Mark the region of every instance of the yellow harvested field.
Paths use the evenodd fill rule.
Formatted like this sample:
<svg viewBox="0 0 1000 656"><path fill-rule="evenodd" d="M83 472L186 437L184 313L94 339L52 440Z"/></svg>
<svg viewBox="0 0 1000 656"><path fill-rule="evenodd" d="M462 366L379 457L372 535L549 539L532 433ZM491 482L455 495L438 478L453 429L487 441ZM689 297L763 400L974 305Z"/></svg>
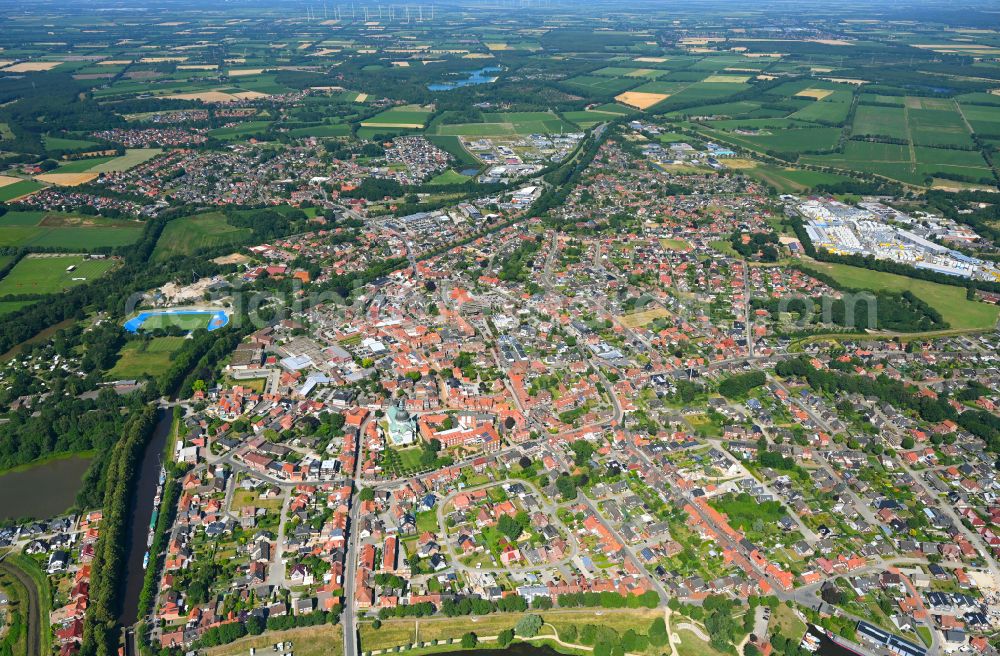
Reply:
<svg viewBox="0 0 1000 656"><path fill-rule="evenodd" d="M219 103L268 97L267 94L251 91L247 91L233 94L216 91L204 91L191 93L173 94L165 96L162 98L188 100L198 100L208 103Z"/></svg>
<svg viewBox="0 0 1000 656"><path fill-rule="evenodd" d="M845 40L837 39L810 39L809 42L833 46L850 46L854 43Z"/></svg>
<svg viewBox="0 0 1000 656"><path fill-rule="evenodd" d="M756 76L756 79L766 81L777 79L774 75L761 74Z"/></svg>
<svg viewBox="0 0 1000 656"><path fill-rule="evenodd" d="M0 188L20 182L24 179L15 177L12 176L0 175Z"/></svg>
<svg viewBox="0 0 1000 656"><path fill-rule="evenodd" d="M829 73L833 71L833 68L821 67L813 67L811 66L809 70L814 73Z"/></svg>
<svg viewBox="0 0 1000 656"><path fill-rule="evenodd" d="M861 79L851 78L834 78L823 78L826 80L832 82L850 84L857 85L861 85L869 83L869 81Z"/></svg>
<svg viewBox="0 0 1000 656"><path fill-rule="evenodd" d="M502 51L509 50L508 44L504 43L487 43L483 45L485 45L489 50L494 51Z"/></svg>
<svg viewBox="0 0 1000 656"><path fill-rule="evenodd" d="M64 62L23 62L12 65L4 69L4 72L18 73L29 72L37 72L48 71L62 64Z"/></svg>
<svg viewBox="0 0 1000 656"><path fill-rule="evenodd" d="M638 57L632 60L635 62L648 63L663 63L667 61L667 58L657 57Z"/></svg>
<svg viewBox="0 0 1000 656"><path fill-rule="evenodd" d="M128 65L132 63L132 60L120 59L110 59L97 62L98 65Z"/></svg>
<svg viewBox="0 0 1000 656"><path fill-rule="evenodd" d="M161 22L156 25L167 27L172 27L181 26L187 23L175 21L169 21L167 22Z"/></svg>
<svg viewBox="0 0 1000 656"><path fill-rule="evenodd" d="M140 63L175 63L188 61L189 57L185 56L178 57L144 57L139 60Z"/></svg>
<svg viewBox="0 0 1000 656"><path fill-rule="evenodd" d="M618 317L618 320L621 324L630 329L644 326L649 323L658 318L670 316L668 311L658 307L653 309L633 313Z"/></svg>
<svg viewBox="0 0 1000 656"><path fill-rule="evenodd" d="M356 97L354 101L355 102L362 103L366 101L368 97L368 93L359 93Z"/></svg>
<svg viewBox="0 0 1000 656"><path fill-rule="evenodd" d="M407 61L393 61L392 64L393 66L402 67L409 67L410 63Z"/></svg>
<svg viewBox="0 0 1000 656"><path fill-rule="evenodd" d="M261 74L264 69L260 68L256 68L252 69L230 69L227 74L231 77L247 76Z"/></svg>
<svg viewBox="0 0 1000 656"><path fill-rule="evenodd" d="M629 77L644 77L656 71L653 69L649 69L643 68L641 69L636 69L630 72L625 76Z"/></svg>
<svg viewBox="0 0 1000 656"><path fill-rule="evenodd" d="M795 96L812 98L816 100L820 100L832 94L833 90L823 89L813 89L805 89L795 94Z"/></svg>
<svg viewBox="0 0 1000 656"><path fill-rule="evenodd" d="M424 127L424 124L406 123L392 123L370 122L363 122L359 124L363 127L388 128L397 128L420 129Z"/></svg>
<svg viewBox="0 0 1000 656"><path fill-rule="evenodd" d="M3 68L13 63L13 60L0 60L0 68Z"/></svg>
<svg viewBox="0 0 1000 656"><path fill-rule="evenodd" d="M98 173L94 172L83 172L79 173L48 173L35 176L36 180L62 186L76 186L90 181L98 177Z"/></svg>
<svg viewBox="0 0 1000 656"><path fill-rule="evenodd" d="M757 164L755 160L739 158L725 158L720 160L727 168L736 169L751 169L756 168Z"/></svg>
<svg viewBox="0 0 1000 656"><path fill-rule="evenodd" d="M704 79L704 82L708 83L727 83L740 84L745 83L750 80L750 76L730 75L712 75Z"/></svg>
<svg viewBox="0 0 1000 656"><path fill-rule="evenodd" d="M190 65L181 65L177 66L177 70L218 70L218 64L192 64Z"/></svg>
<svg viewBox="0 0 1000 656"><path fill-rule="evenodd" d="M488 59L493 58L493 55L486 53L470 53L462 56L467 59Z"/></svg>
<svg viewBox="0 0 1000 656"><path fill-rule="evenodd" d="M662 94L628 91L616 96L616 100L625 104L643 110L653 106L666 99L669 98L669 94Z"/></svg>

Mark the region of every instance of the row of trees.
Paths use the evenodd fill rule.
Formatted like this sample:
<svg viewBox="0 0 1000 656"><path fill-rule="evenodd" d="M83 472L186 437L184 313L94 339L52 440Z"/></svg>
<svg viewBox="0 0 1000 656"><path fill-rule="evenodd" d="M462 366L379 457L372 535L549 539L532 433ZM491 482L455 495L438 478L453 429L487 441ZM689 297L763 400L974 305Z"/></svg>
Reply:
<svg viewBox="0 0 1000 656"><path fill-rule="evenodd" d="M126 563L128 521L134 501L133 492L137 473L145 447L155 428L157 411L155 407L146 406L133 411L117 448L112 449L106 477L101 534L96 546L92 567L89 605L86 612L85 629L80 651L81 656L116 656L119 641L118 618L121 609Z"/></svg>
<svg viewBox="0 0 1000 656"><path fill-rule="evenodd" d="M833 395L856 394L875 397L898 408L916 413L924 421L935 423L950 419L984 441L990 451L1000 452L1000 419L986 411L968 410L960 413L948 403L948 397L945 393L933 398L919 394L917 390L883 374L874 379L867 377L816 369L804 357L777 363L775 372L782 377L794 376L805 379L812 389Z"/></svg>

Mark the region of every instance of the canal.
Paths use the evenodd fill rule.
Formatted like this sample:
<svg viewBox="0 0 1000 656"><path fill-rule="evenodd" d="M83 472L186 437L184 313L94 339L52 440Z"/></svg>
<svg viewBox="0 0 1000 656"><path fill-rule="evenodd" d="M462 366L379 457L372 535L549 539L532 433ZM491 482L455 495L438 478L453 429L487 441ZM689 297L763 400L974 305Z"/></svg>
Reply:
<svg viewBox="0 0 1000 656"><path fill-rule="evenodd" d="M166 409L160 409L153 434L146 447L139 471L134 501L130 511L126 550L126 575L123 581L123 604L119 622L126 627L134 624L138 618L138 604L145 573L143 562L147 547L147 542L153 510L153 504L159 479L164 450L172 423L172 413Z"/></svg>
<svg viewBox="0 0 1000 656"><path fill-rule="evenodd" d="M26 468L0 474L0 499L5 500L0 505L0 520L29 518L44 519L62 514L72 506L80 489L84 475L93 460L88 456L72 456L65 458L59 458Z"/></svg>

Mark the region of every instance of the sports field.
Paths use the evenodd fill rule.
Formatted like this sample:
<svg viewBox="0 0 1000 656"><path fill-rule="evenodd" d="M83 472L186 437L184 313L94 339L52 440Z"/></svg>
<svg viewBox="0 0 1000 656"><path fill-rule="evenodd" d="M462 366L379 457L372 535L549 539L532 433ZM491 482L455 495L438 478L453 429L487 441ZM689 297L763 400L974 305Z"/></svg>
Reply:
<svg viewBox="0 0 1000 656"><path fill-rule="evenodd" d="M138 222L41 211L14 211L0 217L0 247L23 247L28 246L69 248L84 251L96 248L122 246L134 243L142 234L143 224Z"/></svg>
<svg viewBox="0 0 1000 656"><path fill-rule="evenodd" d="M0 296L23 294L48 294L57 293L74 286L80 285L99 277L115 266L117 262L112 259L89 260L79 255L28 255L20 260L5 278L0 281ZM66 269L71 266L76 267L71 272Z"/></svg>
<svg viewBox="0 0 1000 656"><path fill-rule="evenodd" d="M979 302L967 300L965 288L915 279L895 274L873 271L848 265L819 262L810 262L808 266L833 277L837 282L846 287L858 289L883 290L899 292L909 291L937 310L949 324L951 329L960 330L986 330L994 327L1000 314L1000 307Z"/></svg>
<svg viewBox="0 0 1000 656"><path fill-rule="evenodd" d="M129 332L149 331L158 329L177 328L186 331L191 331L204 328L210 331L221 328L228 324L229 319L227 314L223 311L174 309L170 310L141 312L127 321L123 327Z"/></svg>
<svg viewBox="0 0 1000 656"><path fill-rule="evenodd" d="M162 259L177 255L187 255L203 248L208 248L223 245L241 243L252 234L250 229L231 226L221 212L209 212L209 213L185 217L168 222L156 244L153 254L153 259Z"/></svg>

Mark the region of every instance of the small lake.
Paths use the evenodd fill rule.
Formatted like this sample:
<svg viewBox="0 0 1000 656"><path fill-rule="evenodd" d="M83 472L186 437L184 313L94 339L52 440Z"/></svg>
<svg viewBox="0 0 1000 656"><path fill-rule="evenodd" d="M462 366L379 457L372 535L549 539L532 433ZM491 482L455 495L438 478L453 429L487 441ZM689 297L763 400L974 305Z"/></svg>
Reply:
<svg viewBox="0 0 1000 656"><path fill-rule="evenodd" d="M75 456L67 458L52 460L29 468L0 475L0 520L27 518L43 519L60 515L71 507L81 486L84 475L93 458L84 456Z"/></svg>
<svg viewBox="0 0 1000 656"><path fill-rule="evenodd" d="M489 83L496 81L499 77L495 74L502 72L502 68L497 66L491 66L472 71L463 71L461 74L469 75L464 79L451 80L444 82L431 83L427 86L428 90L435 91L445 91L467 86Z"/></svg>

